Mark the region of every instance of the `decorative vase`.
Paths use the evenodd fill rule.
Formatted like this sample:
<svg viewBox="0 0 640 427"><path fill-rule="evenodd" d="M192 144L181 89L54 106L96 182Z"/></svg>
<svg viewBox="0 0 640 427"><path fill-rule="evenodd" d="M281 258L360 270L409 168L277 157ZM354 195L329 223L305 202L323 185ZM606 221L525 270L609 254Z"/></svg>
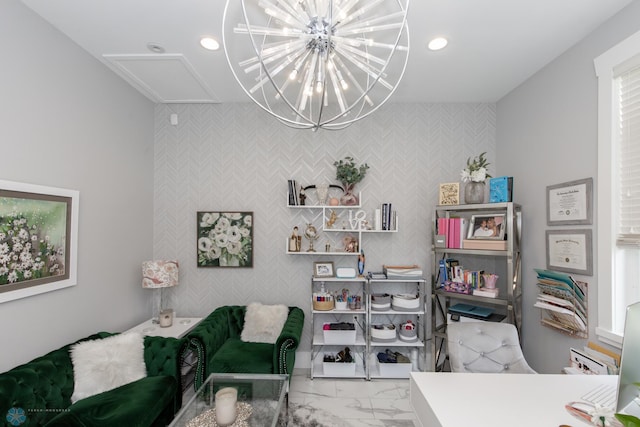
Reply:
<svg viewBox="0 0 640 427"><path fill-rule="evenodd" d="M316 184L316 192L318 199L318 204L323 206L327 204L327 200L329 192L329 184Z"/></svg>
<svg viewBox="0 0 640 427"><path fill-rule="evenodd" d="M354 190L355 184L351 184L343 183L344 190L344 194L340 197L340 204L346 206L353 206L358 205L359 201L357 196L354 194Z"/></svg>
<svg viewBox="0 0 640 427"><path fill-rule="evenodd" d="M484 203L485 193L485 182L475 182L471 181L466 184L464 193L465 203L468 204L480 204Z"/></svg>

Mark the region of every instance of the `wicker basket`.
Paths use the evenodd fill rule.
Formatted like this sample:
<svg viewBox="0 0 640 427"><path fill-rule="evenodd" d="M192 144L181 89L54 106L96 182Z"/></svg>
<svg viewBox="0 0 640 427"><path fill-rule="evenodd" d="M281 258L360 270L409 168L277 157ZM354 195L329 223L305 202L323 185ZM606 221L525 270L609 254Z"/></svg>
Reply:
<svg viewBox="0 0 640 427"><path fill-rule="evenodd" d="M334 309L334 302L333 300L327 301L315 301L314 299L313 304L313 309L315 310L324 311L328 311Z"/></svg>

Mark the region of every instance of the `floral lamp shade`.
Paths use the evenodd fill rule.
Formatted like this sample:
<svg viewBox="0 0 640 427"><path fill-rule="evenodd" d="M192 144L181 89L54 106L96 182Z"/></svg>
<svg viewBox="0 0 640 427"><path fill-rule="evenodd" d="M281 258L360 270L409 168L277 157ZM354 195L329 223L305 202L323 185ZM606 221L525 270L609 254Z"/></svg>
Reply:
<svg viewBox="0 0 640 427"><path fill-rule="evenodd" d="M178 278L179 266L177 260L156 260L154 261L145 261L142 265L142 273L143 275L142 288L159 288L172 287L178 285Z"/></svg>

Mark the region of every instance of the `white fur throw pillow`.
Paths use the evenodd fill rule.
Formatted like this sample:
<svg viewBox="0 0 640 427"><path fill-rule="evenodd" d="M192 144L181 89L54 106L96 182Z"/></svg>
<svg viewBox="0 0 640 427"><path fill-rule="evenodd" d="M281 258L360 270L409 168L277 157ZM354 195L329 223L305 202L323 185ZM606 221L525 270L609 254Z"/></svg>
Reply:
<svg viewBox="0 0 640 427"><path fill-rule="evenodd" d="M244 319L244 324L241 336L241 341L250 342L275 343L287 319L289 310L287 306L283 305L263 305L260 303L250 303L247 307Z"/></svg>
<svg viewBox="0 0 640 427"><path fill-rule="evenodd" d="M96 340L86 341L76 344L70 349L74 372L74 391L71 397L72 402L107 391L142 378L146 377L146 366L144 360L144 337L138 333L127 333Z"/></svg>

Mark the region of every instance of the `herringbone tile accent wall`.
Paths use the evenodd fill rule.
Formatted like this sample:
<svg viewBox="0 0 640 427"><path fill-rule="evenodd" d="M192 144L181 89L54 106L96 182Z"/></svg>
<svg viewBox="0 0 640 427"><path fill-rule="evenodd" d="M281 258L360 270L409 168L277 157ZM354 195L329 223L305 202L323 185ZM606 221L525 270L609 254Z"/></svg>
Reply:
<svg viewBox="0 0 640 427"><path fill-rule="evenodd" d="M370 169L366 177L355 189L362 192L363 206L369 216L382 202L391 202L399 216L399 233L366 234L362 244L366 257L366 270L380 270L383 264L420 264L428 278L432 271L429 256L432 210L437 202L438 183L457 181L467 158L487 150L490 161L495 158L495 104L388 104L375 114L341 131L305 131L289 129L252 104L201 105L157 105L155 117L155 174L154 257L159 258L174 258L180 261L180 286L167 290L171 304L180 316L204 316L218 306L232 304L243 305L253 301L296 305L304 309L307 315L302 350L310 350L310 280L313 264L319 257L285 254L286 240L295 224L303 231L305 222L313 219L307 210L293 210L286 207L287 179L294 179L305 185L326 182L336 183L334 161L350 155L359 163L368 162ZM254 211L254 268L197 268L196 263L196 211ZM355 266L355 258L349 257L323 258L334 261L336 266ZM170 114L178 114L178 125L170 125ZM303 250L309 245L303 240Z"/></svg>

